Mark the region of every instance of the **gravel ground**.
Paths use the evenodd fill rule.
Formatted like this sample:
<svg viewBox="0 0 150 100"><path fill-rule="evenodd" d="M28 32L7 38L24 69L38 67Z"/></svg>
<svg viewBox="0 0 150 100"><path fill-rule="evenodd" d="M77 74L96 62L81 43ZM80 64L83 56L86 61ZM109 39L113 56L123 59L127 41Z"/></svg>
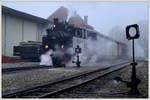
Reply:
<svg viewBox="0 0 150 100"><path fill-rule="evenodd" d="M120 76L123 80L130 81L131 73L131 66L128 67L117 72L111 74L99 79L85 85L69 91L67 92L65 92L55 96L52 97L55 98L139 98L148 98L148 62L140 62L137 67L137 76L141 81L141 82L138 87L139 91L142 94L137 96L133 95L129 95L125 92L128 92L130 89L126 87L126 84L124 83L116 83L114 80L114 78Z"/></svg>
<svg viewBox="0 0 150 100"><path fill-rule="evenodd" d="M32 70L28 71L23 71L16 73L6 74L2 74L2 90L3 94L5 92L9 92L19 89L21 89L36 85L43 83L45 83L51 80L54 80L61 77L66 77L70 75L79 73L80 72L91 70L93 70L101 67L102 68L107 66L116 64L121 62L123 60L115 60L113 61L108 61L110 62L106 61L104 62L99 64L99 66L97 65L98 66L86 67L85 66L83 67L78 68L76 67L57 68L41 69ZM2 66L4 66L8 65L7 68L10 67L14 67L19 66L17 67L23 66L27 66L31 64L33 65L37 65L39 63L16 63L12 64L6 64Z"/></svg>
<svg viewBox="0 0 150 100"><path fill-rule="evenodd" d="M2 64L2 68L8 68L21 67L31 66L35 66L39 65L39 62L20 62L16 63L4 63Z"/></svg>

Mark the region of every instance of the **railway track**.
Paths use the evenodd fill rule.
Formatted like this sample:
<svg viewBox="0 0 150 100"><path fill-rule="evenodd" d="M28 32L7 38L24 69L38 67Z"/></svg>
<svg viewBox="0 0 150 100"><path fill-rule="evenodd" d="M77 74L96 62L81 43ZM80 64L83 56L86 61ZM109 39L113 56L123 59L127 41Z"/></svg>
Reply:
<svg viewBox="0 0 150 100"><path fill-rule="evenodd" d="M14 92L10 93L6 93L2 95L2 98L47 98L57 94L58 93L74 88L87 83L96 79L100 77L102 77L108 74L119 70L123 68L124 68L130 64L128 62L124 62L122 63L110 66L106 66L108 67L102 69L102 68L95 70L91 71L87 71L83 73L78 73L80 74L73 75L69 77L64 77L66 78L61 79L51 82L34 87L29 88L27 89L21 90Z"/></svg>
<svg viewBox="0 0 150 100"><path fill-rule="evenodd" d="M42 66L38 65L40 66L31 66L21 67L7 68L2 68L2 73L5 74L13 73L18 72L31 70L38 69L46 68L50 68L50 66Z"/></svg>

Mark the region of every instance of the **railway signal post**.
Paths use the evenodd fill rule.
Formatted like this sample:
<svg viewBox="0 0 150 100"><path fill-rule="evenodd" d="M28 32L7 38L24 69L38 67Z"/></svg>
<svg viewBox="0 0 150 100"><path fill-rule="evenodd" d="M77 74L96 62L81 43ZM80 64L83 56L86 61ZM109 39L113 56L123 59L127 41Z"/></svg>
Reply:
<svg viewBox="0 0 150 100"><path fill-rule="evenodd" d="M77 61L72 61L72 63L76 63L77 67L80 67L81 61L79 59L79 53L81 53L81 49L78 44L76 48L75 47L75 52L77 55Z"/></svg>
<svg viewBox="0 0 150 100"><path fill-rule="evenodd" d="M128 40L132 40L132 51L133 61L130 65L132 66L132 70L131 81L130 82L122 80L122 78L118 77L115 78L115 80L123 82L127 84L127 87L130 87L131 89L129 92L129 94L135 95L140 94L138 88L139 82L140 84L140 78L139 80L136 76L136 65L138 65L138 64L135 60L135 54L134 50L135 52L134 48L135 50L134 45L134 39L138 39L140 35L139 34L139 26L136 24L132 25L130 25L126 27L126 37Z"/></svg>
<svg viewBox="0 0 150 100"><path fill-rule="evenodd" d="M130 81L128 85L130 86L128 87L131 87L130 93L133 94L139 94L138 85L140 82L140 78L139 80L136 76L136 65L138 64L135 60L135 54L134 50L135 52L134 47L134 39L138 39L140 35L139 34L139 26L137 24L131 25L130 25L126 27L126 36L128 40L132 40L132 48L133 62L131 63L132 69L131 83Z"/></svg>

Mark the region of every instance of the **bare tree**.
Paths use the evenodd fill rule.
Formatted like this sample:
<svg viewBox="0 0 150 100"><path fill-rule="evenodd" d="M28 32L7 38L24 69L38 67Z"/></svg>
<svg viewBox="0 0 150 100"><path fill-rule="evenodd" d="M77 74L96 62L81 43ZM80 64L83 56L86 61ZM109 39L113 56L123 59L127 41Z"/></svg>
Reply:
<svg viewBox="0 0 150 100"><path fill-rule="evenodd" d="M145 21L141 21L137 23L139 25L140 35L140 39L139 37L138 43L144 51L145 57L146 58L148 58L148 21L144 20Z"/></svg>

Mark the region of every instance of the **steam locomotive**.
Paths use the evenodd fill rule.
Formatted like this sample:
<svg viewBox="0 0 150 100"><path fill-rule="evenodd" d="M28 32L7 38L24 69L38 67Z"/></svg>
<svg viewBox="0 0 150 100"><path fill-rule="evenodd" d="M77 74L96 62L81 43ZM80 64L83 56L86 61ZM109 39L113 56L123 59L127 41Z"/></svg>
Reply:
<svg viewBox="0 0 150 100"><path fill-rule="evenodd" d="M15 56L19 56L23 59L25 59L31 61L39 61L40 59L40 55L50 50L50 49L54 51L56 53L53 53L52 57L54 66L63 66L71 59L71 55L65 51L67 50L67 49L73 46L73 41L72 41L74 36L84 39L86 39L86 35L85 31L87 30L79 28L78 28L73 25L68 24L67 22L63 23L64 22L59 22L58 19L54 19L54 23L46 30L47 34L47 35L42 37L42 42L31 41L25 42L20 42L20 45L18 46L14 46L13 51L13 55Z"/></svg>
<svg viewBox="0 0 150 100"><path fill-rule="evenodd" d="M46 52L51 49L55 52L57 52L58 53L54 53L52 56L54 66L65 66L65 64L71 60L72 54L70 54L67 52L66 52L68 49L73 47L73 38L75 37L84 40L88 39L89 37L94 41L96 41L98 36L99 36L117 44L117 49L119 49L123 51L125 49L120 47L123 46L124 48L124 44L121 43L99 34L99 32L96 32L96 31L84 28L75 27L74 25L69 24L66 22L58 22L60 21L56 18L51 26L46 30L47 34L47 35L42 37L42 43L38 42L29 41L28 43L20 43L20 45L18 46L14 46L14 56L19 56L23 59L26 59L32 61L39 61L40 55ZM120 53L116 50L118 52L117 55L118 56L120 56L124 53Z"/></svg>

